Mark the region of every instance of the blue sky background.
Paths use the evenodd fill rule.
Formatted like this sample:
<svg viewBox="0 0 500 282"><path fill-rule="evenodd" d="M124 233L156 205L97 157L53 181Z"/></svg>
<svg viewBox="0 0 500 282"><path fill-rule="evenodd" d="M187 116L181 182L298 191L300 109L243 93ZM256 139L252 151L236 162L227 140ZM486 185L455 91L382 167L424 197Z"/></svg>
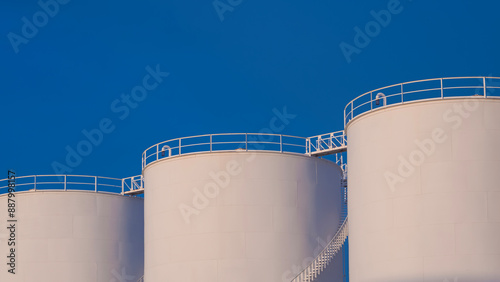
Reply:
<svg viewBox="0 0 500 282"><path fill-rule="evenodd" d="M362 28L374 18L369 12L385 9L390 1L274 1L246 0L224 13L222 22L211 0L80 1L74 0L59 5L59 11L15 52L8 35L12 32L22 37L23 16L33 23L33 15L42 10L35 0L0 1L0 81L1 105L0 172L12 168L20 175L53 174L52 162L65 163L66 146L75 147L84 137L82 130L97 129L102 118L109 118L115 127L70 173L120 177L140 174L141 154L148 146L167 139L209 133L240 132L258 132L269 125L274 108L281 109L286 106L289 113L298 115L281 133L304 137L343 129L343 109L348 102L366 91L394 83L436 77L482 75L499 76L500 51L500 1L444 1L400 0L402 12L392 15L390 22L348 63L339 46L342 41L354 46L355 26ZM122 120L111 109L112 102L142 83L147 65L171 74ZM219 0L228 5L240 2Z"/></svg>

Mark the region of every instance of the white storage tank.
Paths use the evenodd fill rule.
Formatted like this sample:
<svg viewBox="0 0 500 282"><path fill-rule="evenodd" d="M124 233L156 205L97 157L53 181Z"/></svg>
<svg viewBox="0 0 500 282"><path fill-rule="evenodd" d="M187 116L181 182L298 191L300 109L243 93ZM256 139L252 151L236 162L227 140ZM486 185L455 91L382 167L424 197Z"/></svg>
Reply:
<svg viewBox="0 0 500 282"><path fill-rule="evenodd" d="M0 229L0 253L3 259L0 265L0 281L19 282L82 282L97 281L101 282L122 281L137 281L143 274L143 214L144 202L143 198L124 196L120 194L121 188L116 187L116 193L100 192L101 187L109 191L114 184L110 184L109 179L77 176L64 184L61 178L50 176L43 177L25 177L17 179L17 188L19 192L15 193L15 218L15 231L5 228L10 224L7 209L9 197L5 188L0 189L0 221L2 225ZM11 259L5 257L11 254L7 241L10 237L15 239L15 274L7 272L12 267L6 263ZM6 181L2 180L0 186L5 186ZM117 187L122 182L117 179ZM108 183L97 184L102 180Z"/></svg>
<svg viewBox="0 0 500 282"><path fill-rule="evenodd" d="M393 86L365 94L365 100L350 103L346 109L348 146L349 179L349 256L350 278L352 282L493 281L500 281L500 114L499 83L494 87L481 84L491 79L473 78L465 81L461 79L439 79ZM364 107L366 111L355 111Z"/></svg>
<svg viewBox="0 0 500 282"><path fill-rule="evenodd" d="M153 153L145 152L146 159L153 157L153 162L144 161L145 197L145 281L208 282L265 282L290 281L317 255L336 232L340 222L340 189L342 170L332 162L298 153L287 152L282 148L277 151L247 151L243 149L213 152L212 144L209 150L179 154L176 144L181 144L181 140L174 140L173 145L162 149L162 145L152 147ZM342 260L337 258L328 272L315 281L342 281ZM211 135L208 143L213 143Z"/></svg>

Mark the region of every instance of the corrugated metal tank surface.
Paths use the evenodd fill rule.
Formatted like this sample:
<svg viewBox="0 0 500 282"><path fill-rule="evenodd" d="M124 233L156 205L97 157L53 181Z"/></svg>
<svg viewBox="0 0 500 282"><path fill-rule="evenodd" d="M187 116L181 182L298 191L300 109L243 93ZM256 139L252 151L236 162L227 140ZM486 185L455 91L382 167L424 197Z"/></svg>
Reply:
<svg viewBox="0 0 500 282"><path fill-rule="evenodd" d="M0 237L0 247L2 259L0 266L0 281L19 282L85 282L136 281L143 273L143 213L144 199L103 193L68 191L36 191L16 193L16 216L18 220L16 232L17 246L16 254L17 262L15 276L7 272L7 226L1 226ZM7 223L7 195L0 195L0 222Z"/></svg>
<svg viewBox="0 0 500 282"><path fill-rule="evenodd" d="M146 192L145 197L145 281L203 282L267 282L290 281L298 271L302 269L335 233L340 222L340 191L341 169L332 162L299 154L264 152L242 152L203 153L170 158L149 164L144 171ZM326 281L341 281L342 265L338 262L338 270Z"/></svg>
<svg viewBox="0 0 500 282"><path fill-rule="evenodd" d="M432 101L424 101L384 108L356 117L347 125L349 166L349 206L350 278L352 282L472 281L500 281L500 99L463 98Z"/></svg>

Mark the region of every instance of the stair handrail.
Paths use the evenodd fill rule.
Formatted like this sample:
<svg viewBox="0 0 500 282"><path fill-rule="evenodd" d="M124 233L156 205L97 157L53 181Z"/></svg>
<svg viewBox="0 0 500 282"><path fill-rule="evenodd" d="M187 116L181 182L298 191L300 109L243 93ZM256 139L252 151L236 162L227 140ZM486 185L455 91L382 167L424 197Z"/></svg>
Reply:
<svg viewBox="0 0 500 282"><path fill-rule="evenodd" d="M346 217L344 221L339 228L335 235L328 244L319 254L303 271L293 278L291 282L309 282L318 276L330 262L333 257L341 250L348 235L348 217Z"/></svg>

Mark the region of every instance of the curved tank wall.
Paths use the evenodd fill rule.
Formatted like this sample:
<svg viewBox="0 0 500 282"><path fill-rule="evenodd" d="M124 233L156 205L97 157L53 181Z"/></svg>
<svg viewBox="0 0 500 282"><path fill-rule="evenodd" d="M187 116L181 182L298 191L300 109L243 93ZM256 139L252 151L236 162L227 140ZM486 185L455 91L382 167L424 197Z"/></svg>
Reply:
<svg viewBox="0 0 500 282"><path fill-rule="evenodd" d="M3 259L0 265L0 281L21 282L82 282L97 281L101 282L120 281L136 281L143 275L143 214L144 202L142 198L129 197L120 195L89 192L65 191L16 192L16 215L18 219L16 233L17 246L16 253L17 260L15 276L7 272L6 258L8 249L6 240L9 235L5 225L7 221L7 195L0 195L0 221L3 225L0 229L0 253Z"/></svg>
<svg viewBox="0 0 500 282"><path fill-rule="evenodd" d="M349 256L350 278L353 282L470 281L500 281L500 99L463 98L432 101L424 101L380 109L357 117L347 125L349 168Z"/></svg>
<svg viewBox="0 0 500 282"><path fill-rule="evenodd" d="M158 161L147 166L144 171L146 191L145 196L145 281L205 282L266 282L289 281L310 262L314 255L318 253L335 233L340 223L340 189L341 169L332 162L299 154L264 152L221 152L217 153L205 153L176 157ZM338 271L330 274L329 281L341 281L342 266L340 258L336 266Z"/></svg>

